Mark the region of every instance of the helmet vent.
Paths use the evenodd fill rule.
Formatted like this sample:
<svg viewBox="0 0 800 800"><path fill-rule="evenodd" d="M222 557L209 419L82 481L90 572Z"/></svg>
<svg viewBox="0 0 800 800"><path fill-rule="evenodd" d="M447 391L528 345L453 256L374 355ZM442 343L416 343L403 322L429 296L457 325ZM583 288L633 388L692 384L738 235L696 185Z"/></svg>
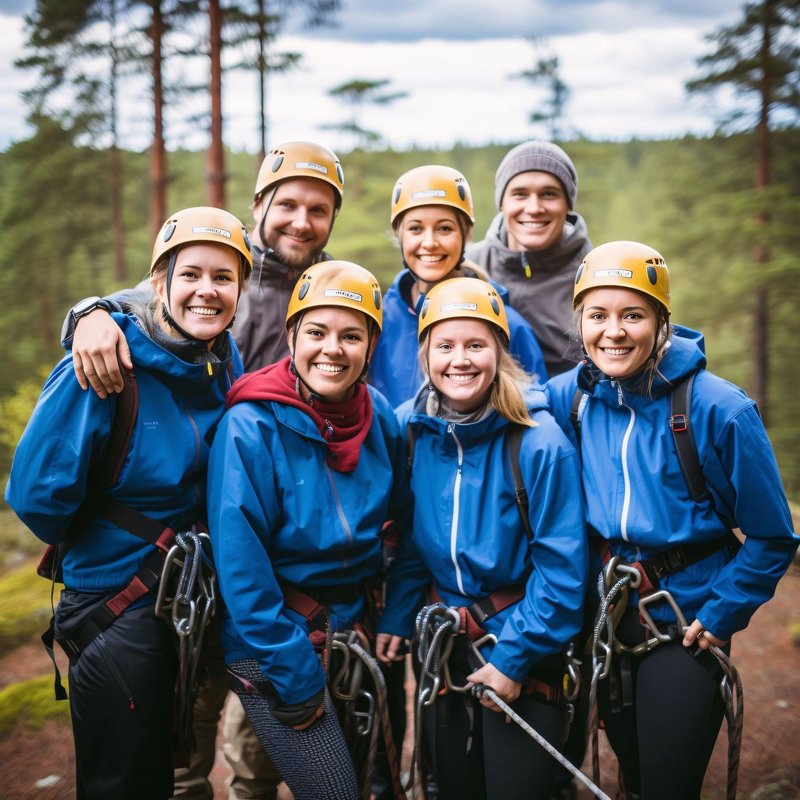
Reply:
<svg viewBox="0 0 800 800"><path fill-rule="evenodd" d="M298 294L298 299L300 300L304 299L307 294L309 290L311 285L310 281L306 281L300 288Z"/></svg>
<svg viewBox="0 0 800 800"><path fill-rule="evenodd" d="M272 172L274 173L278 171L282 165L284 159L284 155L278 155L274 162L272 166Z"/></svg>
<svg viewBox="0 0 800 800"><path fill-rule="evenodd" d="M462 201L466 199L466 192L464 187L461 183L457 187L458 194L460 198Z"/></svg>
<svg viewBox="0 0 800 800"><path fill-rule="evenodd" d="M373 298L376 309L380 309L382 304L381 293L378 288L373 288Z"/></svg>
<svg viewBox="0 0 800 800"><path fill-rule="evenodd" d="M500 315L500 311L499 306L497 301L494 297L490 299L490 303L491 307L495 314L499 316Z"/></svg>
<svg viewBox="0 0 800 800"><path fill-rule="evenodd" d="M654 286L657 284L658 276L656 267L652 266L647 266L646 271L647 276L651 284Z"/></svg>
<svg viewBox="0 0 800 800"><path fill-rule="evenodd" d="M163 242L168 242L172 237L176 229L176 225L173 221L166 226L164 231L163 238Z"/></svg>

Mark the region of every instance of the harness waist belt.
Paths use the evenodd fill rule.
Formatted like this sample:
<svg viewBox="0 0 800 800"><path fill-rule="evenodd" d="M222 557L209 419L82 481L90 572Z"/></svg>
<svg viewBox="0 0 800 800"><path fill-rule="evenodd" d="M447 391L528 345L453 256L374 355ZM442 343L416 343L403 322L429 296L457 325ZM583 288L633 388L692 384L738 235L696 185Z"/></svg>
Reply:
<svg viewBox="0 0 800 800"><path fill-rule="evenodd" d="M659 589L661 580L670 575L674 574L724 548L729 548L733 555L740 545L739 541L731 531L719 539L701 543L690 543L670 548L647 559L629 564L641 575L641 583L638 589L640 596L651 594ZM611 548L604 541L601 550L603 564L607 564L612 556Z"/></svg>

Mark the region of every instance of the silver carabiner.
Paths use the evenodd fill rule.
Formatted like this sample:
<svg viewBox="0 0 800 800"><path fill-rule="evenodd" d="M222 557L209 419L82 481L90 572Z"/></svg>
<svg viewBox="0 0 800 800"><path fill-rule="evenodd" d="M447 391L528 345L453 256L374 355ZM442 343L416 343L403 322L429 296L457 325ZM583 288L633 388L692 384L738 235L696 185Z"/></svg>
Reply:
<svg viewBox="0 0 800 800"><path fill-rule="evenodd" d="M639 612L645 625L649 628L658 642L663 643L671 641L672 637L667 634L661 633L657 625L653 620L647 607L653 603L662 600L666 601L672 609L676 617L679 626L682 632L688 627L686 619L684 615L673 596L666 590L662 589L644 597L640 597L639 604Z"/></svg>
<svg viewBox="0 0 800 800"><path fill-rule="evenodd" d="M367 702L367 709L362 711L355 708L355 703L351 712L353 717L357 719L356 726L356 733L360 736L369 736L373 728L375 707L375 700L372 694L365 690L359 690L357 699L366 698ZM360 720L364 720L363 724Z"/></svg>
<svg viewBox="0 0 800 800"><path fill-rule="evenodd" d="M196 604L193 599L188 602L175 600L172 605L172 621L177 634L182 638L188 637L193 631L195 623L196 611ZM189 610L188 616L178 616L178 605L183 606L188 606Z"/></svg>

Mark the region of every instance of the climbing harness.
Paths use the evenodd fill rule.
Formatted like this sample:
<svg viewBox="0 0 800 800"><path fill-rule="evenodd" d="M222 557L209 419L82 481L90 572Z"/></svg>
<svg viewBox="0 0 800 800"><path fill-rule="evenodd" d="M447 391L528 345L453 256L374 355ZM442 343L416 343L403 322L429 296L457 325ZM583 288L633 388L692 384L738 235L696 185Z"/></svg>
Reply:
<svg viewBox="0 0 800 800"><path fill-rule="evenodd" d="M466 630L462 622L461 609L446 606L443 602L436 602L421 609L416 618L417 656L420 665L415 712L415 738L409 782L415 800L419 796L418 789L424 782L424 775L420 781L417 772L422 761L422 716L425 708L433 705L440 694L446 691L465 693L470 692L476 697L486 696L494 702L515 722L561 764L579 779L598 797L610 800L607 796L539 734L486 686L467 683L463 685L453 683L448 663L455 637ZM567 689L563 694L569 700L574 700L580 690L580 676L575 659L571 657L568 662ZM486 643L496 643L496 636L484 633L483 637L467 638L470 648L481 664L487 664L479 648ZM533 684L534 691L540 690L548 700L554 701L561 693L536 680ZM426 796L423 786L422 797Z"/></svg>
<svg viewBox="0 0 800 800"><path fill-rule="evenodd" d="M338 654L341 662L330 680L331 693L334 698L344 704L345 728L350 728L356 737L368 738L368 747L361 778L362 797L366 800L371 796L371 785L378 748L379 734L383 734L392 785L392 790L395 800L405 800L406 795L401 783L397 766L399 762L390 722L386 698L387 693L385 679L378 663L370 653L369 641L362 631L349 630L332 634L332 651ZM365 667L374 688L374 693L364 688Z"/></svg>
<svg viewBox="0 0 800 800"><path fill-rule="evenodd" d="M175 703L177 744L184 753L192 746L193 709L200 683L204 637L216 610L216 572L211 559L211 547L209 535L194 528L190 531L179 532L175 536L175 542L165 557L154 610L156 615L163 618L178 637L179 665L178 678L175 689Z"/></svg>
<svg viewBox="0 0 800 800"><path fill-rule="evenodd" d="M673 596L668 591L648 582L648 562L626 563L620 556L611 556L598 577L597 589L600 602L592 637L592 676L590 692L590 735L592 746L592 766L594 783L600 783L598 736L599 718L597 699L597 683L609 676L613 654L635 656L644 655L663 643L673 641L682 636L689 627L685 616ZM728 728L728 761L727 800L735 800L736 795L743 723L743 690L738 672L727 654L720 648L709 643L709 650L718 661L723 674L720 686ZM626 645L617 638L616 629L627 606L629 589L639 589L638 613L648 636L641 642L632 646ZM657 602L666 602L674 613L677 623L670 631L662 631L650 614L650 606ZM676 566L658 577L678 571L694 561L672 558ZM668 553L660 554L661 562L670 561Z"/></svg>

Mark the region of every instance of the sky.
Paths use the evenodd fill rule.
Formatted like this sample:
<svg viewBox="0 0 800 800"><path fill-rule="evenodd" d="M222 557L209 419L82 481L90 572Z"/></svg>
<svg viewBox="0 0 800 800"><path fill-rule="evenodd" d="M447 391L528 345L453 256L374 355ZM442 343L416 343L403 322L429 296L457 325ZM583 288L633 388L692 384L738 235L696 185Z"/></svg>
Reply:
<svg viewBox="0 0 800 800"><path fill-rule="evenodd" d="M703 37L740 19L743 5L735 0L537 0L344 0L334 27L307 29L300 14L290 18L274 49L302 53L301 65L295 70L269 78L268 87L270 101L269 142L311 138L338 150L349 150L354 142L349 135L324 127L350 121L352 109L328 94L331 88L352 79L390 80L387 89L407 96L385 106L364 107L357 120L362 127L380 132L386 144L400 150L417 146L447 148L455 144L513 143L529 138L547 138L548 128L530 123L530 114L543 106L547 90L511 76L533 66L536 54L528 37L540 37L540 51L558 55L561 78L571 92L564 116L568 135L599 139L660 138L713 132L724 98L686 97L685 81L700 74L696 59L713 48ZM33 75L13 68L13 60L23 55L24 15L33 8L33 0L0 0L0 150L30 135L20 91L31 84ZM224 80L224 139L231 148L253 152L258 149L257 85L254 73L229 69ZM146 84L130 80L122 94L121 145L140 150L147 146L149 127ZM172 105L166 117L168 147L204 148L208 135L188 118L204 109L200 98ZM186 80L201 82L207 77L207 60L199 58L183 69ZM240 54L229 51L225 60L231 65Z"/></svg>

